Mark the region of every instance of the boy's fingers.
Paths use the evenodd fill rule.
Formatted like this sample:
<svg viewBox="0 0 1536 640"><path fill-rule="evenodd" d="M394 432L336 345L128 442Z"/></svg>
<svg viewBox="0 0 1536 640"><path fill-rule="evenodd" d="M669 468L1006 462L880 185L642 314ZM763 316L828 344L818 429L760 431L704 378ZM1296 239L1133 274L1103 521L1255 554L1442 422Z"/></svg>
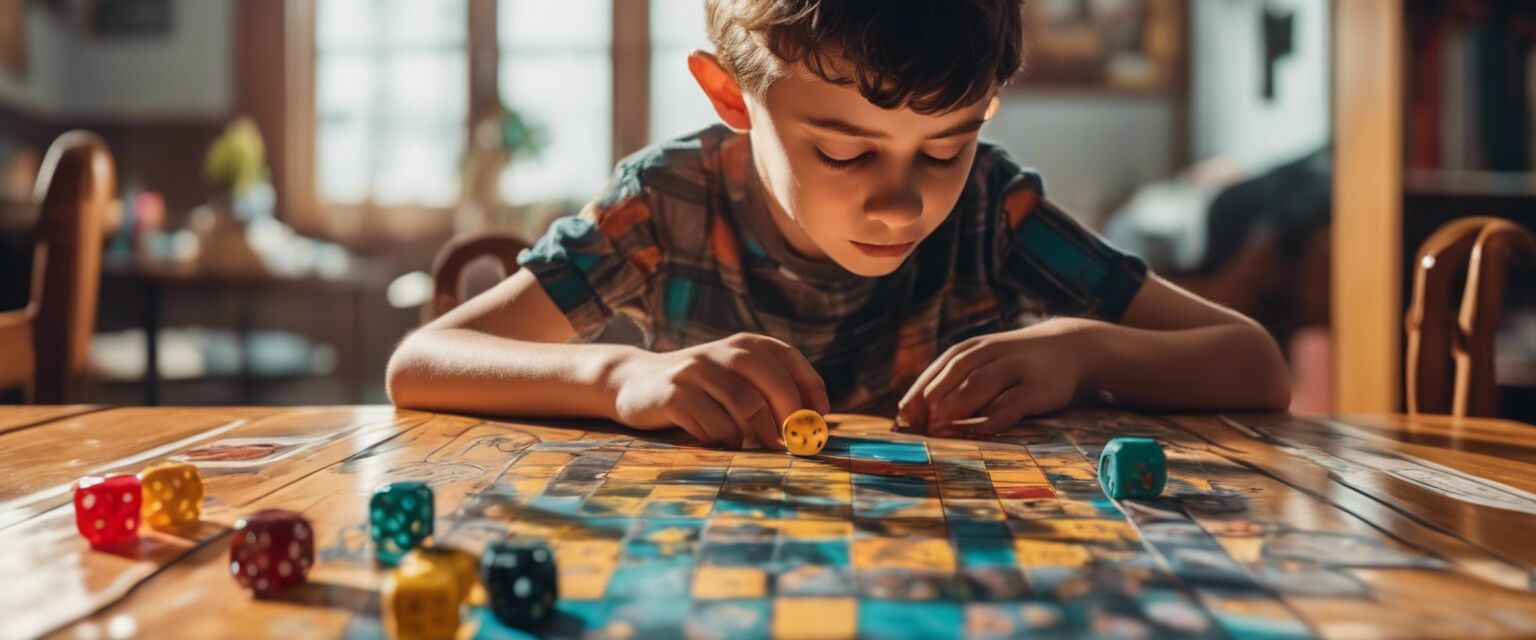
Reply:
<svg viewBox="0 0 1536 640"><path fill-rule="evenodd" d="M699 441L701 445L708 447L718 447L718 443L693 417L682 412L678 411L676 415L669 420Z"/></svg>
<svg viewBox="0 0 1536 640"><path fill-rule="evenodd" d="M972 429L974 434L988 436L993 436L1004 432L1016 425L1023 418L1041 413L1043 409L1037 406L1034 397L1026 385L1020 384L1008 388L1001 393L990 403L984 411L986 419Z"/></svg>
<svg viewBox="0 0 1536 640"><path fill-rule="evenodd" d="M800 395L801 404L793 410L811 408L824 415L830 412L830 404L824 381L814 367L799 350L784 342L770 337L767 342L770 346L767 351L775 357L786 371L791 375ZM787 413L777 417L781 420L788 415Z"/></svg>
<svg viewBox="0 0 1536 640"><path fill-rule="evenodd" d="M955 356L977 345L979 341L967 340L952 346L927 366L910 387L898 404L899 408L912 424L925 424L929 421L928 404L924 398L923 392L948 363Z"/></svg>
<svg viewBox="0 0 1536 640"><path fill-rule="evenodd" d="M742 434L729 414L716 400L703 390L690 388L678 396L684 412L720 446L733 449L740 448L742 441Z"/></svg>
<svg viewBox="0 0 1536 640"><path fill-rule="evenodd" d="M781 449L772 409L759 388L731 371L723 370L701 385L707 393L728 412L742 435L750 434L766 448Z"/></svg>
<svg viewBox="0 0 1536 640"><path fill-rule="evenodd" d="M728 369L724 369L717 375L740 378L750 385L769 406L768 420L775 425L795 411L805 407L797 382L779 359L772 354L752 351L740 363ZM777 427L773 425L773 442L778 440Z"/></svg>
<svg viewBox="0 0 1536 640"><path fill-rule="evenodd" d="M1003 349L992 349L972 348L951 358L942 369L929 383L922 393L925 404L929 407L930 412L936 407L937 400L950 392L967 378L972 372L1001 357Z"/></svg>
<svg viewBox="0 0 1536 640"><path fill-rule="evenodd" d="M1019 383L1014 371L1010 370L1007 358L992 361L969 372L961 382L945 395L933 399L930 410L931 419L937 421L945 421L975 416L1008 388Z"/></svg>

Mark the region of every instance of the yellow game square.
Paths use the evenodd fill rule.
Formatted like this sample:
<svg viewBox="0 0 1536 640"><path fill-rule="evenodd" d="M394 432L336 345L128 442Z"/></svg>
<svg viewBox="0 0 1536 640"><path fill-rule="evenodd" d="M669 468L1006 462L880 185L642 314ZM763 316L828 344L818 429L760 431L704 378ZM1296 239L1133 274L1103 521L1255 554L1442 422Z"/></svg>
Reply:
<svg viewBox="0 0 1536 640"><path fill-rule="evenodd" d="M572 453L560 451L533 451L526 454L516 462L515 467L554 466L562 466L572 461L574 457Z"/></svg>
<svg viewBox="0 0 1536 640"><path fill-rule="evenodd" d="M730 463L730 468L752 468L785 469L790 467L791 458L781 453L743 453L735 455Z"/></svg>
<svg viewBox="0 0 1536 640"><path fill-rule="evenodd" d="M564 541L555 551L557 562L562 571L576 567L601 567L615 564L621 551L621 543L614 540L570 539Z"/></svg>
<svg viewBox="0 0 1536 640"><path fill-rule="evenodd" d="M763 569L756 567L727 567L711 565L701 565L696 569L693 580L693 597L700 600L750 598L761 598L766 596L767 574Z"/></svg>
<svg viewBox="0 0 1536 640"><path fill-rule="evenodd" d="M995 470L988 472L993 484L1032 485L1047 485L1049 482L1044 472L1038 469L1025 469L1023 470Z"/></svg>
<svg viewBox="0 0 1536 640"><path fill-rule="evenodd" d="M1047 520L1054 538L1076 541L1107 542L1121 540L1136 541L1137 536L1133 528L1126 521L1105 519L1068 519Z"/></svg>
<svg viewBox="0 0 1536 640"><path fill-rule="evenodd" d="M1014 546L1019 565L1025 567L1079 567L1087 565L1091 560L1091 555L1084 546L1077 544L1031 539L1015 539Z"/></svg>
<svg viewBox="0 0 1536 640"><path fill-rule="evenodd" d="M813 640L855 637L857 621L857 604L854 598L779 598L774 600L773 607L772 633L774 638L789 638Z"/></svg>
<svg viewBox="0 0 1536 640"><path fill-rule="evenodd" d="M654 488L649 495L650 501L713 501L719 491L718 487L712 486L686 485L661 485Z"/></svg>
<svg viewBox="0 0 1536 640"><path fill-rule="evenodd" d="M569 600L601 600L615 567L610 564L599 566L561 566L558 576L559 598Z"/></svg>
<svg viewBox="0 0 1536 640"><path fill-rule="evenodd" d="M955 567L954 552L946 538L857 538L853 541L852 556L853 564L856 569L899 569L935 571L953 571Z"/></svg>

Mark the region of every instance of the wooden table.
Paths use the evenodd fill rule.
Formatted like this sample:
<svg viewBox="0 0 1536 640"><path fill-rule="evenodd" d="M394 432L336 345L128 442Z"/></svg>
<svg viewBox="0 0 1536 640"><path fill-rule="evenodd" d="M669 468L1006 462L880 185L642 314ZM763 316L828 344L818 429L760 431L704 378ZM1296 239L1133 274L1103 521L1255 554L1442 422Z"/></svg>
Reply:
<svg viewBox="0 0 1536 640"><path fill-rule="evenodd" d="M229 408L0 407L0 637L378 637L378 571L371 562L364 505L371 490L387 481L421 478L435 487L439 541L476 551L503 534L543 537L555 545L562 583L559 616L545 632L564 637L778 636L1006 637L1034 627L1073 636L1092 631L1123 637L1536 637L1536 428L1518 423L1376 416L1305 419L1281 415L1159 416L1087 410L1030 422L995 440L930 439L891 432L884 418L833 416L835 439L817 459L697 449L676 433L642 434L586 422L527 424L372 407ZM177 535L146 532L137 547L118 553L92 551L74 531L69 485L81 475L130 471L177 456L193 459L206 478L205 522ZM310 583L274 598L254 599L228 576L229 527L239 514L267 507L301 510L316 525L318 562ZM1097 488L1093 460L1114 434L1155 435L1170 455L1170 484L1162 499L1110 501ZM462 636L517 637L478 611L468 611Z"/></svg>

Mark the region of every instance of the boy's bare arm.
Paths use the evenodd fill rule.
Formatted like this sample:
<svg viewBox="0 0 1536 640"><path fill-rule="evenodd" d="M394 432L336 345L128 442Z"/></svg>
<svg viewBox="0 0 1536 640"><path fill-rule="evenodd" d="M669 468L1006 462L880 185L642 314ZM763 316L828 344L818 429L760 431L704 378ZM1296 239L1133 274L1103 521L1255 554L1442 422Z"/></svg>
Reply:
<svg viewBox="0 0 1536 640"><path fill-rule="evenodd" d="M1121 403L1151 409L1212 409L1283 410L1288 404L1290 390L1286 368L1275 341L1253 321L1182 290L1155 275L1146 281L1119 325L1080 318L1060 318L1017 330L973 338L954 346L928 367L901 401L901 416L913 425L926 425L931 433L942 433L947 422L982 415L987 420L970 430L977 433L997 433L1013 425L1019 418L1055 411L1066 405L1079 385L1089 385L1110 393Z"/></svg>
<svg viewBox="0 0 1536 640"><path fill-rule="evenodd" d="M528 271L523 270L408 336L395 351L388 366L387 383L391 399L401 407L533 417L601 417L646 430L678 425L705 443L734 447L751 440L778 447L778 422L800 407L828 411L825 388L809 363L789 345L765 336L742 335L673 352L653 353L630 346L566 343L576 331Z"/></svg>
<svg viewBox="0 0 1536 640"><path fill-rule="evenodd" d="M1120 325L1099 323L1085 331L1095 346L1087 351L1097 361L1091 362L1084 383L1111 393L1119 402L1148 409L1224 409L1284 411L1290 403L1289 373L1276 341L1255 321L1191 294L1153 275L1133 301Z"/></svg>
<svg viewBox="0 0 1536 640"><path fill-rule="evenodd" d="M492 414L555 417L606 417L613 404L605 395L604 382L632 348L616 345L576 345L564 343L576 334L570 323L527 271L520 271L482 294L467 301L408 336L392 355L386 374L390 399L402 407Z"/></svg>

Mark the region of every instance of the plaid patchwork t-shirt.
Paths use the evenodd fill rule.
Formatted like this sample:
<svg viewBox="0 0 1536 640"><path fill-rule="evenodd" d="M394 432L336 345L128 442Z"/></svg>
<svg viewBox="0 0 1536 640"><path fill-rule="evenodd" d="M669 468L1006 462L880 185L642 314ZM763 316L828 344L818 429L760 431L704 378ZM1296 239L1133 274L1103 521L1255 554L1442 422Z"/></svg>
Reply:
<svg viewBox="0 0 1536 640"><path fill-rule="evenodd" d="M617 318L629 318L644 332L645 346L654 351L677 350L747 331L772 336L797 347L823 376L834 411L889 412L926 366L951 345L972 336L1022 327L1059 314L1118 320L1147 276L1146 263L1107 244L1045 199L1040 175L1015 164L1000 147L982 142L962 193L949 216L893 273L875 278L855 275L830 262L811 261L789 248L749 181L752 170L749 138L717 125L687 137L646 149L620 162L605 192L579 214L561 218L520 258L585 341L593 339Z"/></svg>

